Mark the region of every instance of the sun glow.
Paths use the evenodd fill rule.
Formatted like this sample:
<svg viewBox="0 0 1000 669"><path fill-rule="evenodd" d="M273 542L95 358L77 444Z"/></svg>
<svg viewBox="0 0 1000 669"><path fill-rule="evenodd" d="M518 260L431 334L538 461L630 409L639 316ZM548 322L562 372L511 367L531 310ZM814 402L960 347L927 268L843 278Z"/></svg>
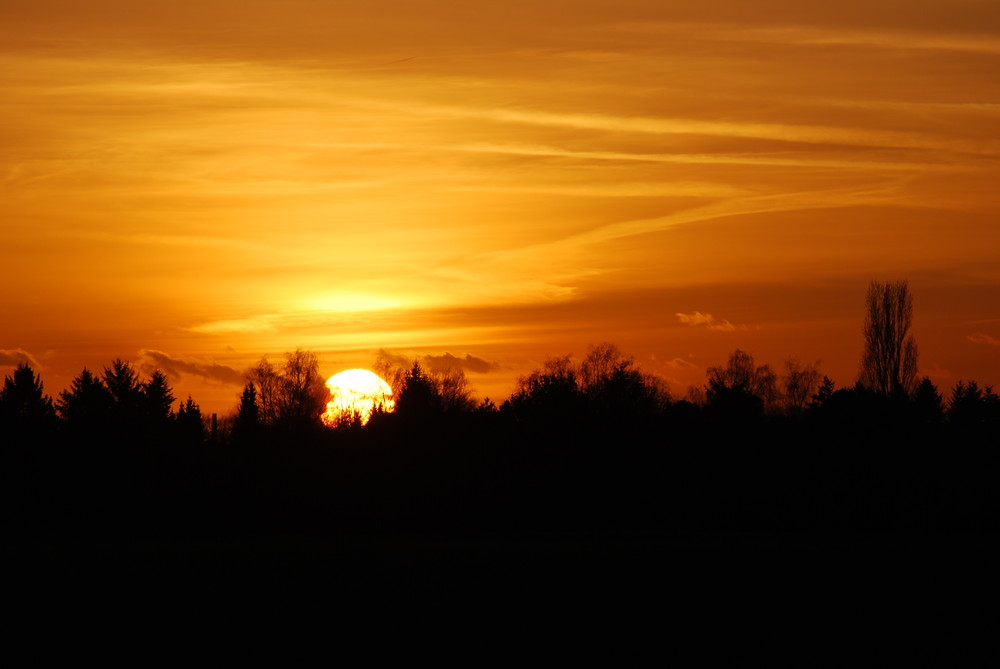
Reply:
<svg viewBox="0 0 1000 669"><path fill-rule="evenodd" d="M326 383L331 393L331 398L322 417L324 424L332 427L347 421L360 420L361 424L367 424L376 409L389 412L394 409L395 404L391 387L381 378L368 370L360 369L351 369L339 373L329 378Z"/></svg>
<svg viewBox="0 0 1000 669"><path fill-rule="evenodd" d="M335 295L325 295L313 297L305 302L304 306L307 310L329 312L356 312L375 311L389 309L399 306L399 301L374 295L360 294L339 294Z"/></svg>

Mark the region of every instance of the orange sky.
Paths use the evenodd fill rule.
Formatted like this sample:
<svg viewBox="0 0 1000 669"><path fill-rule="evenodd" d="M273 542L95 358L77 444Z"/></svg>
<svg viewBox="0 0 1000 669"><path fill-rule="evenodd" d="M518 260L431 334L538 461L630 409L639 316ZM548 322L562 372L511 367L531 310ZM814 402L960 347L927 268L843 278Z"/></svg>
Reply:
<svg viewBox="0 0 1000 669"><path fill-rule="evenodd" d="M517 377L555 354L583 355L588 344L612 340L680 394L738 346L778 368L787 357L815 362L841 386L855 381L864 298L869 279L910 279L921 370L945 389L961 378L1000 384L1000 5L991 1L823 3L706 1L364 2L189 0L166 2L7 0L0 7L0 215L3 262L0 374L25 357L34 362L54 395L86 366L99 370L116 356L169 371L177 395L193 394L206 410L226 412L237 403L240 370L255 359L303 346L319 353L325 374L371 364L378 350L463 361L479 394L505 398Z"/></svg>

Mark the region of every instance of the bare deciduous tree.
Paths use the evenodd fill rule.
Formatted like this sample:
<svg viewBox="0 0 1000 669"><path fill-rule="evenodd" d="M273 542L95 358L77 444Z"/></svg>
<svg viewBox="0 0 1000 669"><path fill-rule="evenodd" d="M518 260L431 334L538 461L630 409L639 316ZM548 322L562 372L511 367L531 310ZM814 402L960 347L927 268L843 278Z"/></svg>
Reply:
<svg viewBox="0 0 1000 669"><path fill-rule="evenodd" d="M595 388L611 379L615 374L632 369L635 362L633 358L622 353L618 346L608 341L595 346L591 345L588 349L588 353L580 365L578 375L580 385L585 389Z"/></svg>
<svg viewBox="0 0 1000 669"><path fill-rule="evenodd" d="M802 413L819 385L821 376L818 370L818 363L804 364L793 358L785 361L786 373L782 378L785 404L789 415L798 415Z"/></svg>
<svg viewBox="0 0 1000 669"><path fill-rule="evenodd" d="M278 369L264 357L246 372L247 380L255 386L260 420L265 424L281 423L291 426L304 427L318 423L329 398L329 392L325 385L325 381L319 372L318 361L314 353L298 349L285 354L285 363Z"/></svg>
<svg viewBox="0 0 1000 669"><path fill-rule="evenodd" d="M471 411L475 406L471 385L462 369L458 368L452 368L442 371L432 372L431 376L437 387L443 411Z"/></svg>
<svg viewBox="0 0 1000 669"><path fill-rule="evenodd" d="M763 410L769 413L775 411L779 398L776 376L769 364L756 366L753 355L737 348L730 356L725 366L711 366L706 371L709 381L706 397L710 403L724 395L742 394L755 396L760 399Z"/></svg>
<svg viewBox="0 0 1000 669"><path fill-rule="evenodd" d="M912 321L912 297L906 280L887 283L871 281L866 298L866 312L863 330L865 343L860 372L859 385L882 395L912 394L915 388L917 371L917 348L914 338L909 332Z"/></svg>

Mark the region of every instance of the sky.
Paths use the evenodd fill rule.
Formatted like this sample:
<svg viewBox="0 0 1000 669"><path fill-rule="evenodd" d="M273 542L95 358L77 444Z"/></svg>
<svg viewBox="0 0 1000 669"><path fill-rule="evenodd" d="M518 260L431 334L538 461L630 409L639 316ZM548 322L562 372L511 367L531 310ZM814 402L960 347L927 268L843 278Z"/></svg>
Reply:
<svg viewBox="0 0 1000 669"><path fill-rule="evenodd" d="M875 0L841 3L631 0L440 1L160 0L5 0L0 6L0 375L28 360L54 395L84 369L100 370L115 358L166 371L179 399L191 394L205 411L225 413L236 407L246 366L300 347L317 353L324 375L372 364L379 352L465 369L479 397L506 398L517 379L556 355L581 359L589 345L612 341L681 396L738 347L779 371L788 358L815 363L841 387L857 379L865 295L869 281L909 280L920 371L945 391L961 379L1000 385L1000 5L993 0Z"/></svg>

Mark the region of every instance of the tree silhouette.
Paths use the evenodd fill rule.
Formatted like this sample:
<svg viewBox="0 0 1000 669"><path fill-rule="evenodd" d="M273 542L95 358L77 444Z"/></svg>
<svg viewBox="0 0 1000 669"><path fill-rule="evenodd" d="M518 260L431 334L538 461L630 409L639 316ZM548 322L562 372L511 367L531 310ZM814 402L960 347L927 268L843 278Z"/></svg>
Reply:
<svg viewBox="0 0 1000 669"><path fill-rule="evenodd" d="M95 432L107 422L113 401L112 395L103 382L85 367L79 375L72 381L69 389L61 392L56 403L56 408L60 416L72 430L91 433Z"/></svg>
<svg viewBox="0 0 1000 669"><path fill-rule="evenodd" d="M282 382L279 372L269 360L265 357L247 370L245 374L255 399L257 410L257 419L264 425L272 425L276 423L280 412L279 407Z"/></svg>
<svg viewBox="0 0 1000 669"><path fill-rule="evenodd" d="M949 422L955 425L963 427L980 427L988 423L1000 423L1000 397L995 393L990 385L981 388L977 382L973 380L966 383L960 380L953 388L949 399L947 413Z"/></svg>
<svg viewBox="0 0 1000 669"><path fill-rule="evenodd" d="M142 384L142 392L143 420L152 428L165 427L172 415L172 406L175 399L170 388L164 373L159 370L154 370L148 380Z"/></svg>
<svg viewBox="0 0 1000 669"><path fill-rule="evenodd" d="M174 418L178 434L183 443L194 445L201 444L205 439L205 427L202 414L199 405L193 401L192 397L189 395L186 401L180 404Z"/></svg>
<svg viewBox="0 0 1000 669"><path fill-rule="evenodd" d="M433 380L423 370L418 361L414 362L404 381L402 389L397 398L395 410L399 416L408 418L426 416L440 412L442 408L441 397Z"/></svg>
<svg viewBox="0 0 1000 669"><path fill-rule="evenodd" d="M634 358L621 352L617 346L609 342L590 347L579 369L579 383L592 412L603 419L618 422L656 414L669 403L669 389L665 381L651 375L644 374L637 368Z"/></svg>
<svg viewBox="0 0 1000 669"><path fill-rule="evenodd" d="M583 395L578 385L577 372L568 356L550 358L543 363L543 370L534 370L531 374L519 378L512 394L503 406L513 411L515 416L529 420L568 421L580 416L583 403Z"/></svg>
<svg viewBox="0 0 1000 669"><path fill-rule="evenodd" d="M785 360L786 373L782 378L784 393L785 405L789 414L795 416L802 414L820 382L820 375L815 364L808 364L804 365L796 359Z"/></svg>
<svg viewBox="0 0 1000 669"><path fill-rule="evenodd" d="M442 411L448 413L472 411L477 406L472 396L472 389L464 371L458 367L441 371L435 371L431 373L431 379L434 383Z"/></svg>
<svg viewBox="0 0 1000 669"><path fill-rule="evenodd" d="M835 391L835 384L828 376L824 375L815 394L812 395L807 406L808 410L813 412L822 410L833 395Z"/></svg>
<svg viewBox="0 0 1000 669"><path fill-rule="evenodd" d="M943 421L945 411L943 400L938 390L926 375L917 386L913 398L913 402L917 420L922 423L935 425Z"/></svg>
<svg viewBox="0 0 1000 669"><path fill-rule="evenodd" d="M715 411L745 418L751 418L774 406L777 400L776 377L769 365L756 366L752 355L737 348L731 355L725 366L713 366L706 370L709 380L706 395L708 406Z"/></svg>
<svg viewBox="0 0 1000 669"><path fill-rule="evenodd" d="M912 297L906 280L887 283L871 281L866 298L866 312L863 329L864 337L864 346L859 383L869 390L883 396L912 395L916 385L917 363L917 348L914 338L909 332L912 321Z"/></svg>
<svg viewBox="0 0 1000 669"><path fill-rule="evenodd" d="M325 384L325 380L319 372L318 359L314 353L300 349L285 354L285 360L282 370L282 380L279 407L283 421L300 427L317 426L329 400L329 392Z"/></svg>
<svg viewBox="0 0 1000 669"><path fill-rule="evenodd" d="M254 443L260 434L261 420L257 392L254 383L248 382L241 393L240 400L232 427L232 439L238 443Z"/></svg>
<svg viewBox="0 0 1000 669"><path fill-rule="evenodd" d="M329 392L319 371L318 360L314 353L300 349L285 354L285 360L280 369L271 364L265 357L245 372L248 381L255 386L256 401L261 424L296 430L306 430L319 426L329 398Z"/></svg>
<svg viewBox="0 0 1000 669"><path fill-rule="evenodd" d="M586 355L579 367L579 383L586 390L596 388L606 383L618 373L625 372L634 368L634 359L621 352L617 345L609 342L603 342L599 344L590 346Z"/></svg>
<svg viewBox="0 0 1000 669"><path fill-rule="evenodd" d="M473 412L477 407L472 386L464 370L460 367L433 368L428 372L417 358L411 362L404 357L391 355L386 350L380 350L372 367L373 372L388 383L396 400L395 412L400 412L399 399L407 395L403 402L402 413L413 415L417 405L423 405L425 410L450 414Z"/></svg>
<svg viewBox="0 0 1000 669"><path fill-rule="evenodd" d="M111 396L114 412L120 417L129 417L133 419L138 416L142 405L142 386L137 372L128 362L116 358L112 362L110 367L105 367L103 377L104 384Z"/></svg>
<svg viewBox="0 0 1000 669"><path fill-rule="evenodd" d="M22 362L15 369L12 375L5 377L3 388L0 392L0 424L10 428L16 433L24 434L46 431L54 425L55 413L52 398L44 394L44 388L40 376L36 375L28 363Z"/></svg>

